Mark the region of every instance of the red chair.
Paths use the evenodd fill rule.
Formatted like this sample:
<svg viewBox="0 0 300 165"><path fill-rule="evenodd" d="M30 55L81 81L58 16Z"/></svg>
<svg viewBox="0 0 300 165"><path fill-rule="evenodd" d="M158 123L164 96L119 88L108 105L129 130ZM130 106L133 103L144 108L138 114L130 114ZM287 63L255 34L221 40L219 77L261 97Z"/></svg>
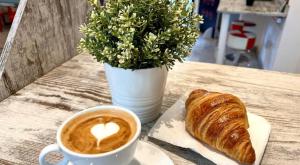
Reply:
<svg viewBox="0 0 300 165"><path fill-rule="evenodd" d="M238 31L231 31L228 36L228 41L227 46L233 49L242 50L248 51L254 48L256 39L256 35L254 33L246 31L242 32Z"/></svg>
<svg viewBox="0 0 300 165"><path fill-rule="evenodd" d="M230 28L231 32L232 31L238 30L242 32L247 31L251 31L252 28L256 26L256 24L248 21L238 20L236 20L232 22Z"/></svg>
<svg viewBox="0 0 300 165"><path fill-rule="evenodd" d="M16 10L14 8L10 7L8 7L8 17L9 23L12 23L15 15L16 14Z"/></svg>
<svg viewBox="0 0 300 165"><path fill-rule="evenodd" d="M241 57L245 59L246 59L246 66L251 67L252 67L251 60L252 62L252 49L254 49L256 40L256 36L255 33L251 32L252 28L256 26L256 24L254 23L239 20L237 21L233 21L230 27L231 32L230 30L227 40L227 45L233 52L229 54L225 55L227 60L232 61L231 65L239 65L239 64Z"/></svg>

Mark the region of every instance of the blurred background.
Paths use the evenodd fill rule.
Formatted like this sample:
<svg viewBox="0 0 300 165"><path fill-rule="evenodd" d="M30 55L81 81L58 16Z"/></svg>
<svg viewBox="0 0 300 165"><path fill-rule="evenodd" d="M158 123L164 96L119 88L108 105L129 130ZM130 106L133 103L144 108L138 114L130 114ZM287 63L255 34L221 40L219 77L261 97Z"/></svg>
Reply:
<svg viewBox="0 0 300 165"><path fill-rule="evenodd" d="M0 52L1 52L3 48L9 31L15 15L19 2L19 0L0 0Z"/></svg>

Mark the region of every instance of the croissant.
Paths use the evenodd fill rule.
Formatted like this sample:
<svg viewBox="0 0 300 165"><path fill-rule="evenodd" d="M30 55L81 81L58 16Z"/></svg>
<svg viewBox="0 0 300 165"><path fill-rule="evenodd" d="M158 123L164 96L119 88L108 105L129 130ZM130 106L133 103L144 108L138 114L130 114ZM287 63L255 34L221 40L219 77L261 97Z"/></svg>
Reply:
<svg viewBox="0 0 300 165"><path fill-rule="evenodd" d="M186 116L185 120L186 124L186 129L192 136L214 148L219 151L224 153L228 156L238 161L243 164L253 164L255 160L255 152L253 148L250 140L250 136L247 130L248 126L249 127L246 109L244 105L239 98L230 94L225 94L214 92L209 92L205 90L201 89L196 90L192 91L185 103L186 111Z"/></svg>

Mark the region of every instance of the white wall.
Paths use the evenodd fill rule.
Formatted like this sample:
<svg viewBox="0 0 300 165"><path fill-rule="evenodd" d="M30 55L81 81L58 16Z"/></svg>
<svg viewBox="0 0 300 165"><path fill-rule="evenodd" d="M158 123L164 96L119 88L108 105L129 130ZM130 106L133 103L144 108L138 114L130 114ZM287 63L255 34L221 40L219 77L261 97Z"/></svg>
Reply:
<svg viewBox="0 0 300 165"><path fill-rule="evenodd" d="M290 0L290 8L288 14L288 16L285 22L284 26L280 43L278 49L272 68L272 70L282 71L287 72L300 73L300 19L300 0Z"/></svg>
<svg viewBox="0 0 300 165"><path fill-rule="evenodd" d="M284 20L282 20L282 23L278 23L271 17L269 17L268 25L265 32L265 36L264 41L261 46L263 46L262 47L259 53L259 59L261 63L263 68L271 70L273 66L275 58L277 54L279 44L280 44L283 28Z"/></svg>

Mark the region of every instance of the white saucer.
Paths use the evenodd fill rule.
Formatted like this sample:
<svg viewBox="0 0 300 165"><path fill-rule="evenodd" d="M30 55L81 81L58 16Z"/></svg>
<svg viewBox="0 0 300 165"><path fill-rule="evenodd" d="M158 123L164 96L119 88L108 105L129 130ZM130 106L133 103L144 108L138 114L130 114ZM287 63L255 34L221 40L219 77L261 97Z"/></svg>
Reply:
<svg viewBox="0 0 300 165"><path fill-rule="evenodd" d="M131 165L155 165L174 165L173 161L162 151L158 148L153 145L143 141L139 141L135 152L134 158L131 163L128 164ZM73 163L69 162L68 163L62 162L61 162L57 164L60 165L73 165Z"/></svg>
<svg viewBox="0 0 300 165"><path fill-rule="evenodd" d="M174 165L173 161L162 151L158 148L153 145L143 141L139 141L137 146L133 161L128 165L162 165Z"/></svg>

